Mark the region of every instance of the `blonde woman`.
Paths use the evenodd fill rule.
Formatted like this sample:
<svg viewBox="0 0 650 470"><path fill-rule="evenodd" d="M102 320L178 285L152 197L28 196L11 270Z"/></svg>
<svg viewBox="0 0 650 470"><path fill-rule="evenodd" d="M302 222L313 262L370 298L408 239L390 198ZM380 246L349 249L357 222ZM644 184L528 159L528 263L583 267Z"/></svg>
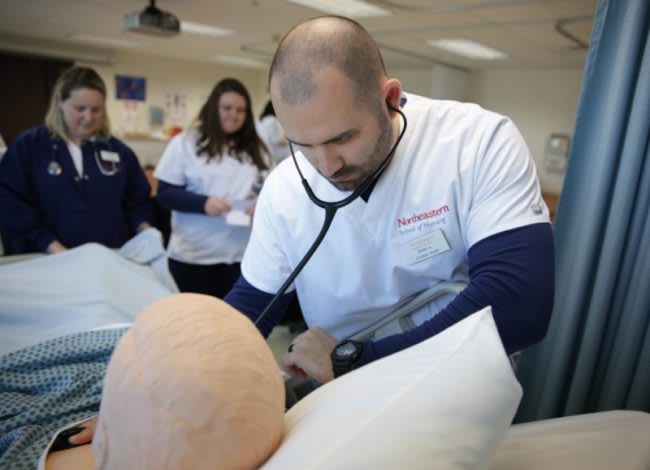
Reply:
<svg viewBox="0 0 650 470"><path fill-rule="evenodd" d="M106 88L100 76L92 69L84 67L74 67L65 71L56 82L44 124L21 133L10 146L0 163L0 228L14 246L15 252L57 252L89 242L96 242L112 248L118 248L137 232L149 226L151 220L149 195L150 187L134 152L123 143L111 135L105 108Z"/></svg>

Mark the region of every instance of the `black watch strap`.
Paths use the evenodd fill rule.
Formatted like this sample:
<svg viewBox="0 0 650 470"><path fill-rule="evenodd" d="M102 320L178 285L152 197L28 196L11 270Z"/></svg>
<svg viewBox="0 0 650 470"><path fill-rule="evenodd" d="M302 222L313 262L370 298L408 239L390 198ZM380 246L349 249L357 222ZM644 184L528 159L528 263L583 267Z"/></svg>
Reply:
<svg viewBox="0 0 650 470"><path fill-rule="evenodd" d="M363 343L355 340L344 340L335 347L331 354L332 366L335 379L336 378L354 369L363 351Z"/></svg>

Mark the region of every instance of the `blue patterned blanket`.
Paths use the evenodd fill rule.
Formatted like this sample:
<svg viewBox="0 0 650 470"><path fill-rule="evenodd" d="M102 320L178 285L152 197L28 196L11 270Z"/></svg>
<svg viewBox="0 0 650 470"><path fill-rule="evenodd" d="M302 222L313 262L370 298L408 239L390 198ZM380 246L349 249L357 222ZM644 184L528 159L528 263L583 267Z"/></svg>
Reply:
<svg viewBox="0 0 650 470"><path fill-rule="evenodd" d="M31 469L36 468L39 458L55 431L69 423L87 418L98 412L105 371L115 345L127 328L116 329L84 332L52 339L5 355L0 358L0 468Z"/></svg>

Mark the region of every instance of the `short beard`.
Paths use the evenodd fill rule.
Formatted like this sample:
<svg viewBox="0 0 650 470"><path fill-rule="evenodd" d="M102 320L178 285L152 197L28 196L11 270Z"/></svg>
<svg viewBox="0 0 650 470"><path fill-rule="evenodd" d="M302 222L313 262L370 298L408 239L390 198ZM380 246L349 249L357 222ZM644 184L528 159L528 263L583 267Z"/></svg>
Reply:
<svg viewBox="0 0 650 470"><path fill-rule="evenodd" d="M354 166L346 166L338 170L329 180L332 185L341 191L353 191L366 181L367 178L374 174L387 158L393 144L393 131L391 118L378 111L376 118L379 130L379 135L375 145L367 158L366 163ZM358 175L354 181L345 184L337 183L331 180L344 177L349 174L354 174Z"/></svg>

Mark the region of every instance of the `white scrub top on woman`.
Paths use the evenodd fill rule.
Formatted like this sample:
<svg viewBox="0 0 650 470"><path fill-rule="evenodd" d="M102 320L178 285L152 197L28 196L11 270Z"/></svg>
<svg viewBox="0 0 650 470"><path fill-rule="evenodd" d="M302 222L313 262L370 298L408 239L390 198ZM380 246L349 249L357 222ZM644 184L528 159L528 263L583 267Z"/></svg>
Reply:
<svg viewBox="0 0 650 470"><path fill-rule="evenodd" d="M256 127L259 137L263 140L269 151L276 165L278 163L290 155L290 150L289 145L282 128L277 118L273 115L267 115L258 122Z"/></svg>
<svg viewBox="0 0 650 470"><path fill-rule="evenodd" d="M471 104L432 100L409 94L404 110L409 124L393 159L376 184L367 203L360 198L338 211L324 240L295 282L304 317L309 327L321 327L339 341L376 322L406 299L442 281L469 282L467 251L476 242L500 232L535 223L549 223L548 211L543 201L532 158L522 137L511 120ZM308 250L321 228L325 212L309 200L291 160L287 159L281 163L266 181L257 204L252 236L242 263L242 274L255 288L274 294ZM316 172L301 153L296 156L303 173L318 197L331 201L340 200L351 193L338 190ZM454 297L450 294L422 308L412 319L419 325L433 316Z"/></svg>
<svg viewBox="0 0 650 470"><path fill-rule="evenodd" d="M206 155L197 155L195 148L199 133L195 130L189 130L172 138L155 169L154 176L168 184L185 186L188 191L207 196L217 196L231 204L252 198L261 178L261 173L250 157L246 156L240 162L236 157L226 153L208 160ZM250 235L250 227L226 224L226 216L209 216L205 214L172 211L171 222L172 231L168 247L169 257L180 262L205 265L240 262Z"/></svg>

